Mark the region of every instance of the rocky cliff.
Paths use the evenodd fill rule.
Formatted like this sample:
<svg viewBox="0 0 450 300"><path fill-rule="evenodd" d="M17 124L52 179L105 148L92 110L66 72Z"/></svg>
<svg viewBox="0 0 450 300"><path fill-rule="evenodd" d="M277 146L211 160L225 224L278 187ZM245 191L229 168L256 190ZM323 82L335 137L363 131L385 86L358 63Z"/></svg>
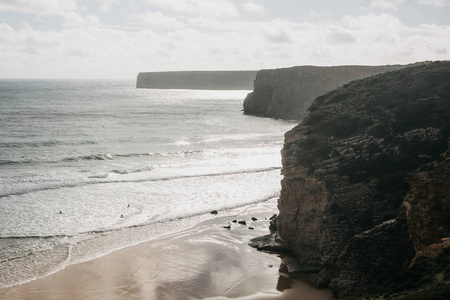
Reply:
<svg viewBox="0 0 450 300"><path fill-rule="evenodd" d="M442 161L424 165L409 175L406 180L412 188L404 200L405 208L406 206L407 223L409 228L410 238L414 246L417 253L426 252L429 247L439 242L446 237L450 237L450 142L449 145L449 150L442 155Z"/></svg>
<svg viewBox="0 0 450 300"><path fill-rule="evenodd" d="M256 75L256 71L175 71L173 72L142 72L138 74L136 86L138 88L171 89L198 89L221 90L251 90L253 87L253 82Z"/></svg>
<svg viewBox="0 0 450 300"><path fill-rule="evenodd" d="M402 68L405 66L397 65L391 66L335 66L331 67L301 66L271 70L261 70L256 75L253 92L249 93L244 101L244 113L252 115L257 115L284 119L301 120L307 115L307 109L318 96L337 88L353 80L360 79L370 76Z"/></svg>
<svg viewBox="0 0 450 300"><path fill-rule="evenodd" d="M349 297L378 285L387 279L410 270L421 251L432 248L449 236L450 221L449 208L449 159L440 155L446 151L450 135L450 61L422 64L351 82L316 99L309 109L310 113L300 124L285 134L285 142L282 152L283 174L281 195L278 203L279 213L276 223L279 234L298 257L304 272L315 272L319 273L317 284L321 287L330 287L338 297ZM438 247L446 260L450 254L450 248L444 243L442 247ZM440 271L442 281L448 283L450 279L448 270Z"/></svg>

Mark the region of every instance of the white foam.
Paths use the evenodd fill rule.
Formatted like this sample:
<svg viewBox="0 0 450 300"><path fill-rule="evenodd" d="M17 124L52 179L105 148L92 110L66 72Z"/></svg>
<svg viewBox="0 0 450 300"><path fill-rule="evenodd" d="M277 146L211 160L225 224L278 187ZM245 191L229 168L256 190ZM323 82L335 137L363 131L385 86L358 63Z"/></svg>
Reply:
<svg viewBox="0 0 450 300"><path fill-rule="evenodd" d="M76 235L84 232L99 231L127 227L150 222L161 221L194 215L216 209L222 209L234 207L259 201L269 198L278 192L280 175L277 169L268 170L249 173L234 173L223 175L218 174L183 177L165 180L148 180L132 182L109 182L47 190L8 197L7 201L0 201L0 236L39 236Z"/></svg>
<svg viewBox="0 0 450 300"><path fill-rule="evenodd" d="M191 145L191 143L185 139L184 139L174 142L174 145L184 146L187 145Z"/></svg>

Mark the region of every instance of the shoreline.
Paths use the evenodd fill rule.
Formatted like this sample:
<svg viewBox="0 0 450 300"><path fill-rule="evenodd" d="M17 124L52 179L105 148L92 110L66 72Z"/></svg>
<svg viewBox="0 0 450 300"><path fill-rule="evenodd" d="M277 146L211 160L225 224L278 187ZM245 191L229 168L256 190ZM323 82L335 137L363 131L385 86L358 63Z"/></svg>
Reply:
<svg viewBox="0 0 450 300"><path fill-rule="evenodd" d="M268 233L268 219L276 210L276 200L271 200L222 212L207 220L202 221L193 227L145 242L118 250L104 256L85 262L70 265L55 273L20 285L0 289L0 298L5 300L24 299L212 299L298 299L334 299L329 290L318 290L305 282L306 276L300 279L289 276L283 269L284 261L291 258L258 251L248 246L251 238ZM244 219L247 224L243 225L231 221Z"/></svg>

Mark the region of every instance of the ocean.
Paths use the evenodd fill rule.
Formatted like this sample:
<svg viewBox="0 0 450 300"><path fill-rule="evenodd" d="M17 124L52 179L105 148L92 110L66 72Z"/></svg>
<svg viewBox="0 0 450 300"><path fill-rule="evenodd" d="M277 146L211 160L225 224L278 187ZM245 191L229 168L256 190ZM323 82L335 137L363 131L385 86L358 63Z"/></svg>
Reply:
<svg viewBox="0 0 450 300"><path fill-rule="evenodd" d="M16 285L53 273L66 266L96 258L116 250L185 229L211 217L211 210L223 211L269 200L279 195L281 160L280 152L285 133L297 123L244 115L242 111L242 103L248 91L176 90L136 89L134 80L0 80L0 288Z"/></svg>

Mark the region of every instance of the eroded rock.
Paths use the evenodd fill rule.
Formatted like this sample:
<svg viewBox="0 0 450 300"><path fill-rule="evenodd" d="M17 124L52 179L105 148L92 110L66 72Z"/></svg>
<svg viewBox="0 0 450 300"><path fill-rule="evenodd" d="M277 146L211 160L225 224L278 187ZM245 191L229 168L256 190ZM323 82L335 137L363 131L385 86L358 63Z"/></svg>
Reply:
<svg viewBox="0 0 450 300"><path fill-rule="evenodd" d="M297 126L285 134L285 144L282 151L283 175L281 195L278 202L279 214L276 220L277 230L288 246L297 257L304 269L319 272L318 283L322 287L330 286L336 295L344 297L366 289L370 285L376 284L408 268L417 250L448 234L448 189L450 185L448 175L431 174L430 166L409 175L413 171L434 161L442 161L440 154L446 151L450 133L450 62L436 62L418 65L352 82L338 89L317 98L310 108L310 114ZM404 204L404 199L411 187L414 192ZM433 170L449 170L442 165L434 165ZM438 181L445 186L437 186Z"/></svg>

